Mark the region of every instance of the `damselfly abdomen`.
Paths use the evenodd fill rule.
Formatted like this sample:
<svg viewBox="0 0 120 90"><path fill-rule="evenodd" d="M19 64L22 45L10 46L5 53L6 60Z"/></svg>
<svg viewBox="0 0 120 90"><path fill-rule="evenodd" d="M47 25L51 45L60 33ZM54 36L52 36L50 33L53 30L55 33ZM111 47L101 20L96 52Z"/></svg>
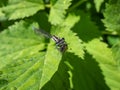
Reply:
<svg viewBox="0 0 120 90"><path fill-rule="evenodd" d="M54 41L55 41L57 48L60 52L65 52L66 51L68 47L66 42L64 38L60 38L54 35L52 35L48 33L41 29L35 28L33 28L35 32L35 33L40 34L41 34L46 37L49 38L50 38Z"/></svg>

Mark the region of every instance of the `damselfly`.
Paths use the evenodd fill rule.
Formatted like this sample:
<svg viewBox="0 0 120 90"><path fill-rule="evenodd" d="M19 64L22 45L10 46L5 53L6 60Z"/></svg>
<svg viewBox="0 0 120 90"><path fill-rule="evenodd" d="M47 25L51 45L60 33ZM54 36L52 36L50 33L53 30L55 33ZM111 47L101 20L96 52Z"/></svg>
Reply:
<svg viewBox="0 0 120 90"><path fill-rule="evenodd" d="M68 46L67 45L67 44L64 38L60 38L54 35L52 35L41 29L35 28L33 28L35 32L35 33L40 34L41 34L47 38L51 38L54 42L55 41L57 48L60 52L65 52L66 51Z"/></svg>

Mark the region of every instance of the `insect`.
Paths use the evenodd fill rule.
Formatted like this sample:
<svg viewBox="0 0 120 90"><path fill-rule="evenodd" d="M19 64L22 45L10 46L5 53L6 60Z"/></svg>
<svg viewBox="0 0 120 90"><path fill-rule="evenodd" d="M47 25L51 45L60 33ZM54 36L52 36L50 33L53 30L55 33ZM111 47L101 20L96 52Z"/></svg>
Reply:
<svg viewBox="0 0 120 90"><path fill-rule="evenodd" d="M45 31L41 29L37 28L33 28L33 29L35 32L36 33L40 35L41 34L47 38L51 38L54 42L55 41L57 48L60 52L65 52L67 50L68 46L64 38L60 38L54 35L52 35Z"/></svg>

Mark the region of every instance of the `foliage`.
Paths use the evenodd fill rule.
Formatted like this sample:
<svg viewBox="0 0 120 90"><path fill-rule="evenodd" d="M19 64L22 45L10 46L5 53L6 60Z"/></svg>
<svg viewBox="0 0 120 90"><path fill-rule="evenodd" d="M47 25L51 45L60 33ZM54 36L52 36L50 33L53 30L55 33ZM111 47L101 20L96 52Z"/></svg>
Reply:
<svg viewBox="0 0 120 90"><path fill-rule="evenodd" d="M105 0L94 0L95 5L97 13L98 12L100 11L100 8L102 4L104 1Z"/></svg>
<svg viewBox="0 0 120 90"><path fill-rule="evenodd" d="M105 18L106 19L102 21L104 22L106 27L107 27L107 30L111 31L115 31L116 33L116 31L120 33L120 25L119 27L120 16L119 12L120 12L119 8L120 6L120 1L118 0L117 1L112 3L111 1L109 4L106 4L107 9L106 7L104 14Z"/></svg>
<svg viewBox="0 0 120 90"><path fill-rule="evenodd" d="M0 2L0 48L0 90L74 90L120 90L119 82L120 83L120 33L119 27L120 27L119 23L120 19L119 14L120 0L92 0L33 0L6 0ZM60 38L64 37L67 44L69 48L64 52L60 52L56 47L55 43L52 39L48 39L42 36L43 35L38 35L34 32L33 27L42 29Z"/></svg>

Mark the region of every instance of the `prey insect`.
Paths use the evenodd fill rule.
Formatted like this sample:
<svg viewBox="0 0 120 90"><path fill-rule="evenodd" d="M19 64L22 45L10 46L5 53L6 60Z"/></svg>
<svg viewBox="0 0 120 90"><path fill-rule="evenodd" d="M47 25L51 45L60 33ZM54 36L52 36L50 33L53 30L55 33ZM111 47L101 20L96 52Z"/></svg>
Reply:
<svg viewBox="0 0 120 90"><path fill-rule="evenodd" d="M53 40L56 44L57 49L61 52L65 52L66 51L68 47L66 42L64 38L60 38L54 35L52 35L45 31L41 29L37 28L33 28L35 32L36 33L40 35L41 35L41 34L47 38L49 38Z"/></svg>

